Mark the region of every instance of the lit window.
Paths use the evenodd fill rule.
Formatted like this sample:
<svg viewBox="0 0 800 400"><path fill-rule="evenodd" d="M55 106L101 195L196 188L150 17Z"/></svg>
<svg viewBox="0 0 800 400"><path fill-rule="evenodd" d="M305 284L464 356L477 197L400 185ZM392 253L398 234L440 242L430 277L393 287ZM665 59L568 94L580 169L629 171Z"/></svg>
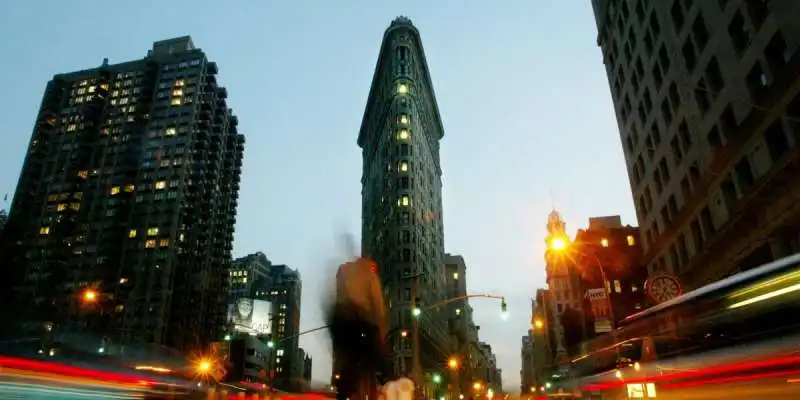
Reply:
<svg viewBox="0 0 800 400"><path fill-rule="evenodd" d="M410 134L409 130L405 129L402 129L397 132L397 139L400 140L408 140L410 136Z"/></svg>
<svg viewBox="0 0 800 400"><path fill-rule="evenodd" d="M400 124L404 124L404 125L408 124L410 120L408 115L404 114L403 114L399 116L398 121Z"/></svg>
<svg viewBox="0 0 800 400"><path fill-rule="evenodd" d="M181 105L182 101L182 99L180 98L173 98L171 101L171 105L176 106L177 106Z"/></svg>
<svg viewBox="0 0 800 400"><path fill-rule="evenodd" d="M635 244L635 239L633 235L628 235L627 238L627 242L629 246L634 246Z"/></svg>
<svg viewBox="0 0 800 400"><path fill-rule="evenodd" d="M403 94L407 94L409 91L409 87L407 84L403 83L397 85L397 93L402 95Z"/></svg>
<svg viewBox="0 0 800 400"><path fill-rule="evenodd" d="M109 84L107 83L103 83L99 85L100 88L106 91L108 90L109 86Z"/></svg>
<svg viewBox="0 0 800 400"><path fill-rule="evenodd" d="M39 232L41 236L42 235L48 235L50 232L50 228L46 226L42 227L41 227Z"/></svg>
<svg viewBox="0 0 800 400"><path fill-rule="evenodd" d="M411 205L411 200L409 196L407 195L402 195L398 200L398 206L406 207Z"/></svg>
<svg viewBox="0 0 800 400"><path fill-rule="evenodd" d="M154 227L150 228L148 228L147 232L148 236L154 236L158 235L159 229L160 228Z"/></svg>
<svg viewBox="0 0 800 400"><path fill-rule="evenodd" d="M399 171L403 172L407 172L409 168L409 166L408 162L404 161L401 161L399 164L399 168L398 166Z"/></svg>
<svg viewBox="0 0 800 400"><path fill-rule="evenodd" d="M609 242L608 239L604 238L602 238L600 242L601 246L603 247L607 247L609 246Z"/></svg>
<svg viewBox="0 0 800 400"><path fill-rule="evenodd" d="M169 239L161 239L159 243L160 248L161 247L165 247L169 246Z"/></svg>
<svg viewBox="0 0 800 400"><path fill-rule="evenodd" d="M118 186L113 186L110 191L111 196L112 195L115 195L119 193L120 191L120 187Z"/></svg>
<svg viewBox="0 0 800 400"><path fill-rule="evenodd" d="M158 181L157 183L156 181L155 188L158 189L162 189L166 188L166 181Z"/></svg>
<svg viewBox="0 0 800 400"><path fill-rule="evenodd" d="M176 135L177 131L175 127L170 127L165 130L165 135L168 136L172 136Z"/></svg>
<svg viewBox="0 0 800 400"><path fill-rule="evenodd" d="M137 230L135 229L131 229L130 231L129 229L128 237L131 238L135 238L137 234Z"/></svg>
<svg viewBox="0 0 800 400"><path fill-rule="evenodd" d="M174 86L177 87L183 87L185 83L185 81L181 79L179 79L175 81Z"/></svg>
<svg viewBox="0 0 800 400"><path fill-rule="evenodd" d="M78 172L78 176L82 178L86 179L88 175L88 171L86 170L82 170Z"/></svg>
<svg viewBox="0 0 800 400"><path fill-rule="evenodd" d="M65 210L67 206L65 205L67 204L58 204L57 208L57 212L58 210L59 212Z"/></svg>
<svg viewBox="0 0 800 400"><path fill-rule="evenodd" d="M454 280L458 280L459 279L459 275L458 272L454 272L453 274L453 278Z"/></svg>
<svg viewBox="0 0 800 400"><path fill-rule="evenodd" d="M134 185L132 184L127 184L124 189L124 190L126 193L130 193L134 191Z"/></svg>
<svg viewBox="0 0 800 400"><path fill-rule="evenodd" d="M183 91L181 89L177 89L172 92L172 96L176 97L183 96Z"/></svg>
<svg viewBox="0 0 800 400"><path fill-rule="evenodd" d="M80 209L81 206L80 203L71 203L69 208L75 211L81 210Z"/></svg>
<svg viewBox="0 0 800 400"><path fill-rule="evenodd" d="M145 248L155 248L156 244L156 241L151 239L152 240L147 240L145 243Z"/></svg>
<svg viewBox="0 0 800 400"><path fill-rule="evenodd" d="M73 195L74 198L79 200L83 198L83 192L75 192Z"/></svg>

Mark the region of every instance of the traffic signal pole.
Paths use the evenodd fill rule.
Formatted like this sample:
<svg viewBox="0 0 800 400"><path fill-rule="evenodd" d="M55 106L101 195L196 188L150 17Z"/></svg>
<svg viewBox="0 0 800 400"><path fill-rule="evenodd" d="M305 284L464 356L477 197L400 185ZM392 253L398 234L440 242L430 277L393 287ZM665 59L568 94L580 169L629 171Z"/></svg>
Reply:
<svg viewBox="0 0 800 400"><path fill-rule="evenodd" d="M412 311L412 378L415 384L419 388L423 382L422 377L420 359L420 348L419 325L419 320L423 315L414 315ZM419 279L420 275L416 274L413 278L412 285L412 299L416 302L419 296ZM412 307L418 307L418 304L412 304ZM418 389L417 393L422 393Z"/></svg>

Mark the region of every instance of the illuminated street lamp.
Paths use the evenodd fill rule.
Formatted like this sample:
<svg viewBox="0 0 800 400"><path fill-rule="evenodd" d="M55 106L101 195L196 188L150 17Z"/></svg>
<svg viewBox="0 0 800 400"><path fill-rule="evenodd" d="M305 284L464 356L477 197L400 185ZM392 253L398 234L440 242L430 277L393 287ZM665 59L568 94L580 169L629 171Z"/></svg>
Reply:
<svg viewBox="0 0 800 400"><path fill-rule="evenodd" d="M459 365L458 359L455 357L450 357L448 360L448 368L450 368L452 370L458 369Z"/></svg>
<svg viewBox="0 0 800 400"><path fill-rule="evenodd" d="M211 363L209 360L205 359L201 359L198 363L196 367L198 373L203 374L205 374L209 372L211 368Z"/></svg>
<svg viewBox="0 0 800 400"><path fill-rule="evenodd" d="M86 302L94 302L96 301L98 296L97 292L91 289L88 289L83 292L82 299Z"/></svg>
<svg viewBox="0 0 800 400"><path fill-rule="evenodd" d="M477 381L473 383L473 389L477 391L480 391L483 387L482 383Z"/></svg>
<svg viewBox="0 0 800 400"><path fill-rule="evenodd" d="M402 338L406 338L408 335L408 331L404 329L403 329L400 334Z"/></svg>
<svg viewBox="0 0 800 400"><path fill-rule="evenodd" d="M533 324L536 329L542 329L544 325L544 323L541 318L537 318L539 317L535 318L534 319Z"/></svg>
<svg viewBox="0 0 800 400"><path fill-rule="evenodd" d="M567 240L561 237L556 237L551 239L548 246L550 250L558 251L562 251L566 249L568 246Z"/></svg>

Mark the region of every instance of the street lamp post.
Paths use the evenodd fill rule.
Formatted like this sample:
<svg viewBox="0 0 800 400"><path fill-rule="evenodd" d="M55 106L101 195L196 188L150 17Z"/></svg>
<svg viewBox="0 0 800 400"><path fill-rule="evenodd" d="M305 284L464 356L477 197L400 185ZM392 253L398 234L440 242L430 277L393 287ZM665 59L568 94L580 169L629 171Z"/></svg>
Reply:
<svg viewBox="0 0 800 400"><path fill-rule="evenodd" d="M459 370L460 365L459 360L455 357L450 357L448 360L448 368L451 372L451 386L452 390L451 395L451 399L455 399L461 392Z"/></svg>
<svg viewBox="0 0 800 400"><path fill-rule="evenodd" d="M606 301L609 309L609 317L611 320L612 332L616 324L614 309L611 299L611 292L610 283L607 277L604 265L596 253L592 252L591 254L598 266L601 277L603 290L605 294ZM564 253L574 249L566 239L560 237L556 237L551 240L548 245L549 250L551 250L557 253ZM578 255L582 257L587 257L586 253L578 250Z"/></svg>

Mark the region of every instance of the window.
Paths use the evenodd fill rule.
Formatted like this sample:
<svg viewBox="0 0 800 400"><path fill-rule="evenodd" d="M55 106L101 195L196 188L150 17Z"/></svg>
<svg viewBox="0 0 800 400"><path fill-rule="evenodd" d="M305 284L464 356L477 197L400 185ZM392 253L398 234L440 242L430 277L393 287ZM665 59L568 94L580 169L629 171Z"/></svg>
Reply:
<svg viewBox="0 0 800 400"><path fill-rule="evenodd" d="M147 232L148 236L154 236L158 235L159 229L160 228L154 227L150 227L152 228L148 228Z"/></svg>
<svg viewBox="0 0 800 400"><path fill-rule="evenodd" d="M401 114L398 118L398 123L405 125L409 124L410 120L409 116L405 114Z"/></svg>
<svg viewBox="0 0 800 400"><path fill-rule="evenodd" d="M401 83L397 85L397 90L396 88L397 94L403 95L408 93L409 91L409 87L408 85L404 83Z"/></svg>
<svg viewBox="0 0 800 400"><path fill-rule="evenodd" d="M453 274L453 278L454 280L458 280L459 279L459 275L458 272L454 272Z"/></svg>
<svg viewBox="0 0 800 400"><path fill-rule="evenodd" d="M111 196L112 195L115 195L119 193L120 191L120 187L118 186L113 186L110 191Z"/></svg>
<svg viewBox="0 0 800 400"><path fill-rule="evenodd" d="M70 209L76 211L80 210L81 205L79 204L81 203L71 203L70 205Z"/></svg>
<svg viewBox="0 0 800 400"><path fill-rule="evenodd" d="M171 105L176 106L177 106L181 105L182 101L183 100L179 97L177 98L173 98L171 101Z"/></svg>
<svg viewBox="0 0 800 400"><path fill-rule="evenodd" d="M64 211L66 209L67 205L65 204L58 204L57 209L57 211Z"/></svg>
<svg viewBox="0 0 800 400"><path fill-rule="evenodd" d="M145 248L155 248L156 246L156 241L152 239L151 240L147 240L145 243Z"/></svg>
<svg viewBox="0 0 800 400"><path fill-rule="evenodd" d="M635 244L635 239L633 235L628 235L627 238L627 244L630 246L634 246Z"/></svg>
<svg viewBox="0 0 800 400"><path fill-rule="evenodd" d="M398 169L399 171L404 172L408 172L409 168L409 163L406 161L401 161L399 164Z"/></svg>
<svg viewBox="0 0 800 400"><path fill-rule="evenodd" d="M397 132L397 139L400 140L407 140L410 138L410 134L409 130L405 129L402 129Z"/></svg>
<svg viewBox="0 0 800 400"><path fill-rule="evenodd" d="M161 239L159 242L159 246L161 247L165 247L169 246L169 239Z"/></svg>
<svg viewBox="0 0 800 400"><path fill-rule="evenodd" d="M42 226L39 231L40 235L48 235L50 232L50 228L46 226Z"/></svg>
<svg viewBox="0 0 800 400"><path fill-rule="evenodd" d="M88 175L88 171L86 170L82 170L78 172L78 176L84 179L86 179Z"/></svg>
<svg viewBox="0 0 800 400"><path fill-rule="evenodd" d="M411 198L407 195L402 195L398 200L398 206L406 207L411 205Z"/></svg>
<svg viewBox="0 0 800 400"><path fill-rule="evenodd" d="M166 181L159 181L155 183L155 188L160 190L166 188Z"/></svg>
<svg viewBox="0 0 800 400"><path fill-rule="evenodd" d="M129 184L125 186L124 190L126 193L130 193L134 191L134 186L133 184Z"/></svg>
<svg viewBox="0 0 800 400"><path fill-rule="evenodd" d="M609 242L608 239L604 238L602 238L600 242L601 246L603 247L607 247L609 246Z"/></svg>
<svg viewBox="0 0 800 400"><path fill-rule="evenodd" d="M130 231L129 229L128 237L131 238L135 238L137 234L137 230L135 229L131 229Z"/></svg>
<svg viewBox="0 0 800 400"><path fill-rule="evenodd" d="M183 87L185 83L185 81L181 79L179 79L174 82L174 87Z"/></svg>
<svg viewBox="0 0 800 400"><path fill-rule="evenodd" d="M165 130L165 135L168 136L172 136L176 135L177 131L178 130L174 127L170 127Z"/></svg>

